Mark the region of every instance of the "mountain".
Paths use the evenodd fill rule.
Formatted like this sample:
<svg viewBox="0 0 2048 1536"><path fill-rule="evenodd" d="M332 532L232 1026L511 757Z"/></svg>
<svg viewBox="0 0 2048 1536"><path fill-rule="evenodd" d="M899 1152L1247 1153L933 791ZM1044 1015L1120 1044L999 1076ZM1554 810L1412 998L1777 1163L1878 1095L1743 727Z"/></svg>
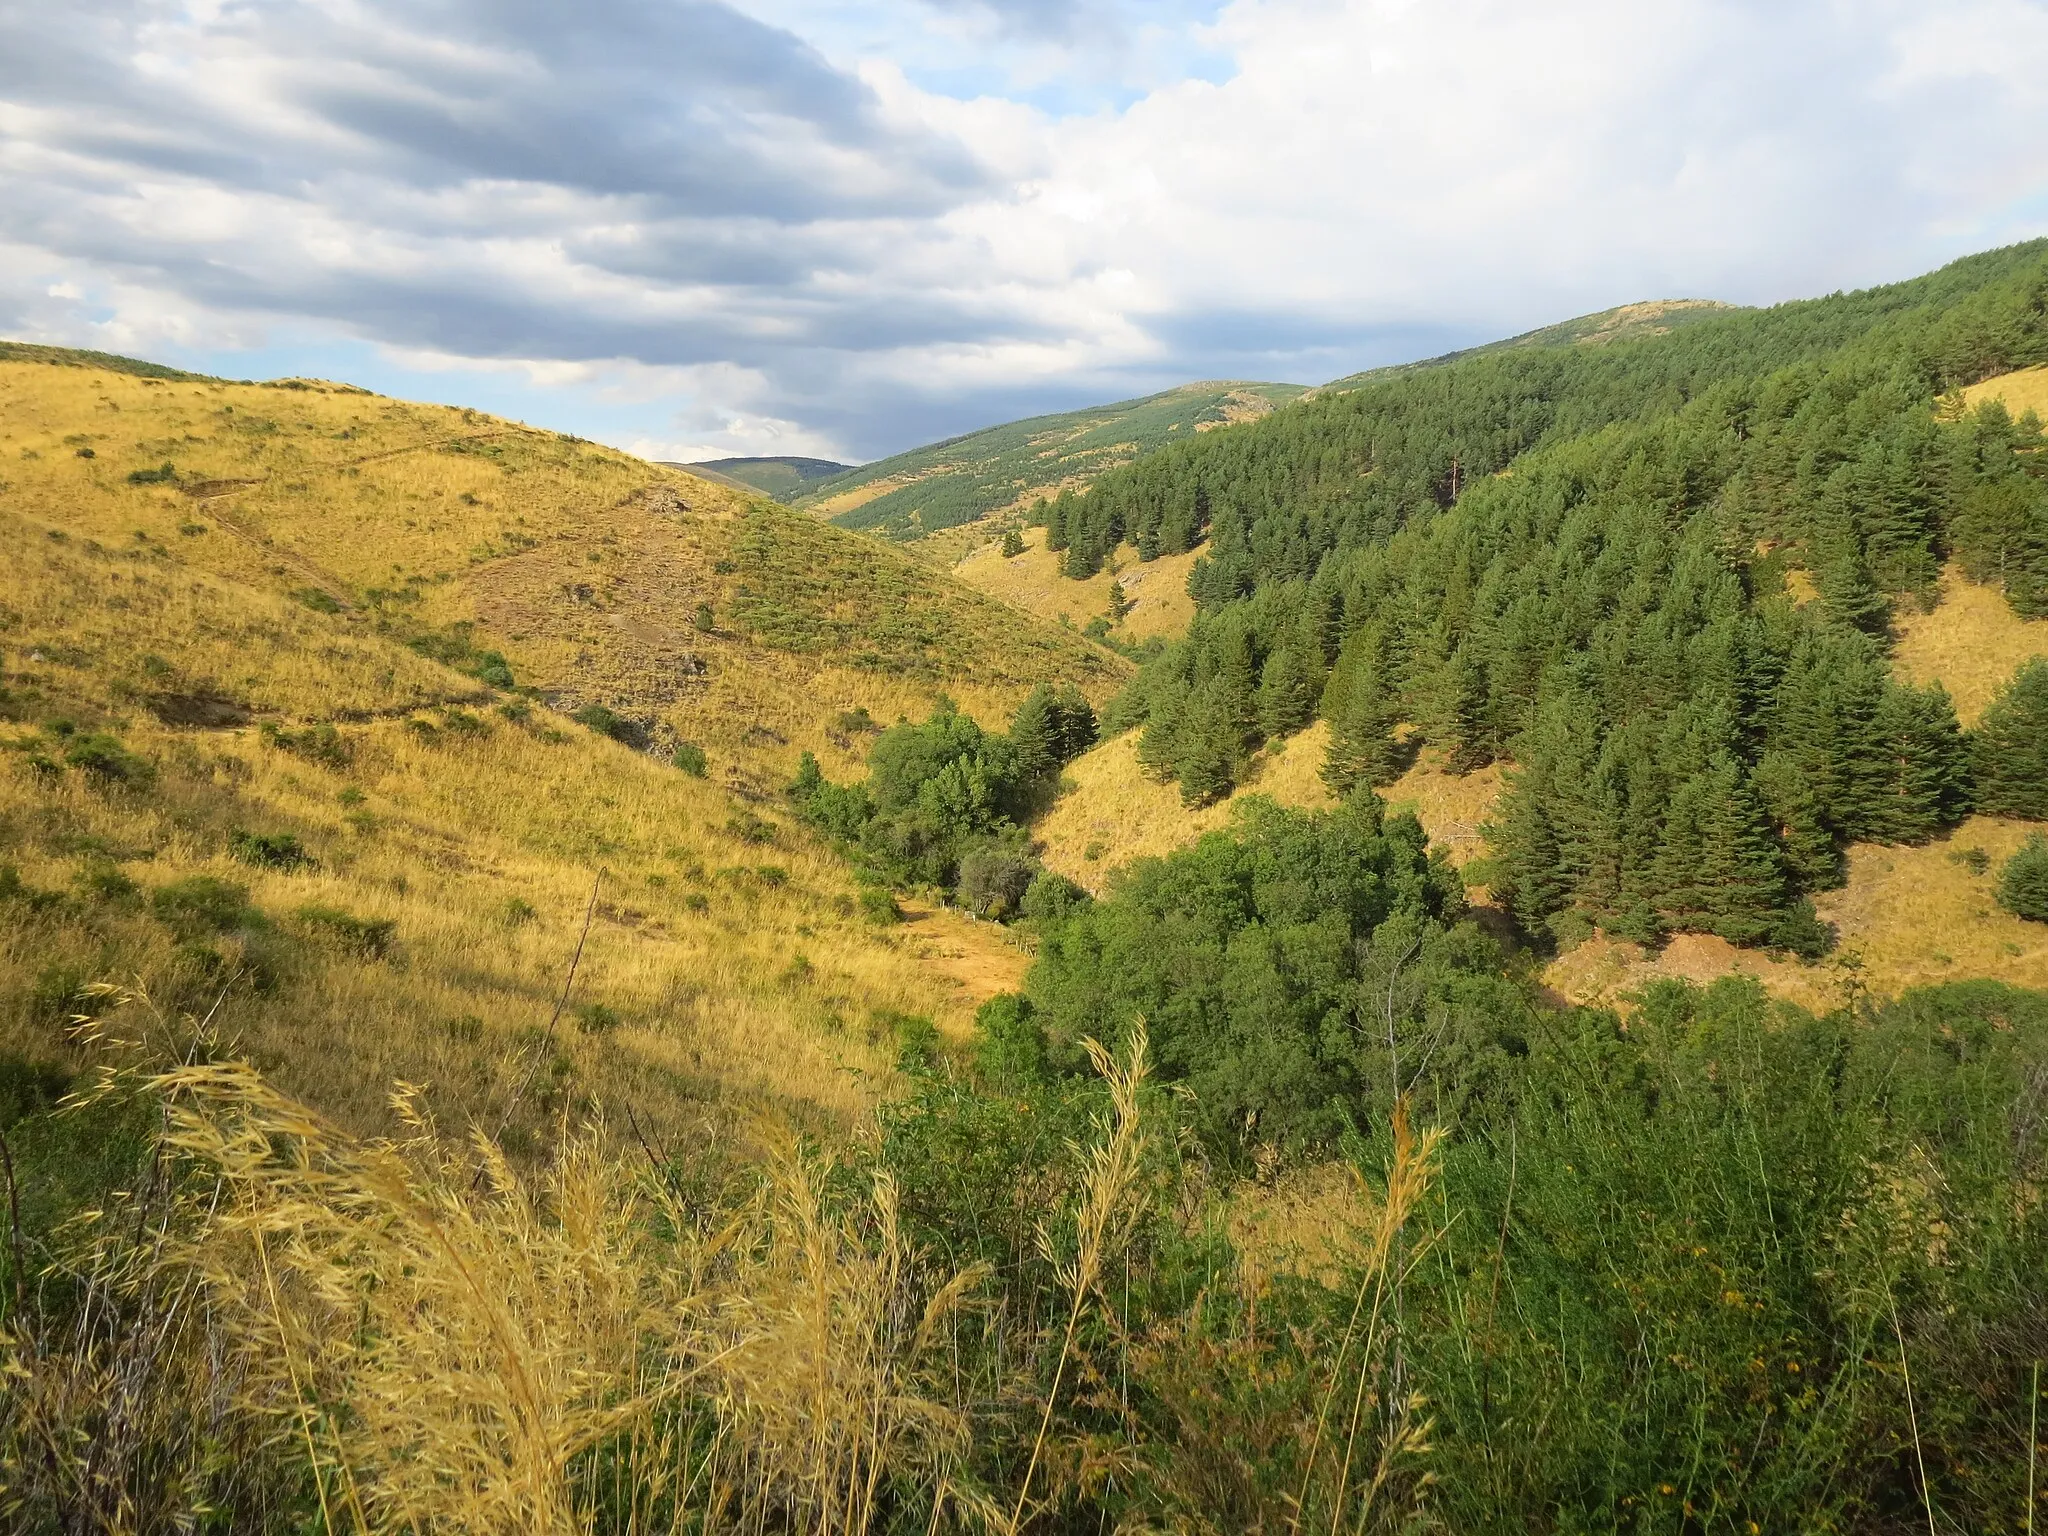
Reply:
<svg viewBox="0 0 2048 1536"><path fill-rule="evenodd" d="M1002 424L877 461L807 488L793 504L846 528L878 532L893 540L913 540L976 521L1062 487L1084 485L1096 475L1183 436L1193 436L1233 422L1255 419L1304 392L1298 385L1212 382L1186 385L1144 398Z"/></svg>
<svg viewBox="0 0 2048 1536"><path fill-rule="evenodd" d="M1505 339L1410 363L1386 366L1339 378L1319 387L1320 391L1339 391L1408 371L1442 366L1476 356L1522 348L1592 346L1661 336L1699 322L1737 314L1741 307L1710 300L1686 299L1636 302L1553 324Z"/></svg>
<svg viewBox="0 0 2048 1536"><path fill-rule="evenodd" d="M854 467L831 460L792 456L726 458L687 464L671 463L670 467L688 470L704 477L755 489L787 503L813 483L851 472Z"/></svg>
<svg viewBox="0 0 2048 1536"><path fill-rule="evenodd" d="M36 942L0 956L5 1012L0 1057L49 1060L54 1020L88 1005L79 988L108 976L175 1016L220 992L212 1026L267 1063L279 1081L354 1126L384 1126L388 1081L403 1076L456 1124L481 1114L530 1141L571 1096L597 1093L666 1128L742 1105L801 1103L844 1116L868 1095L841 1065L880 1068L868 1021L901 1012L962 1028L975 994L874 932L840 864L792 833L776 810L779 789L806 750L841 772L863 763L868 722L924 713L941 690L998 724L1035 683L1064 681L1102 700L1128 669L1078 636L1021 617L886 547L696 477L470 411L411 404L316 380L239 385L91 354L14 347L0 363L0 540L9 577L0 599L8 773L0 776L0 855L14 912L36 911ZM597 880L593 922L573 1004L598 1011L537 1043ZM537 1058L547 1072L521 1096L519 1076ZM801 952L810 981L776 981Z"/></svg>
<svg viewBox="0 0 2048 1536"><path fill-rule="evenodd" d="M10 1525L29 1531L1132 1531L1776 1529L2024 1528L2048 1313L2043 1116L2048 968L2048 442L2048 241L1870 292L1669 324L1602 324L1365 379L1215 431L1181 430L1033 507L1037 525L962 563L1000 602L901 549L715 480L503 421L303 378L243 385L48 348L0 360L0 1452ZM1153 626L1141 667L1077 632L1061 595L1118 609Z"/></svg>

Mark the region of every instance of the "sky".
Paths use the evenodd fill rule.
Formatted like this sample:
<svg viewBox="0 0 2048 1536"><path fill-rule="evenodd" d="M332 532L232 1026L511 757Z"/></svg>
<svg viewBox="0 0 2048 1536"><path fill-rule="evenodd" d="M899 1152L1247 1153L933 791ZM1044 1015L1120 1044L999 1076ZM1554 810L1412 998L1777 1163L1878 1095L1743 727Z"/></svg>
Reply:
<svg viewBox="0 0 2048 1536"><path fill-rule="evenodd" d="M1688 296L1761 304L1908 277L1958 255L2048 233L2048 0L685 0L0 0L0 336L117 351L238 378L325 376L412 398L468 404L663 459L802 453L859 462L1002 420L1218 377L1315 383L1636 300Z"/></svg>

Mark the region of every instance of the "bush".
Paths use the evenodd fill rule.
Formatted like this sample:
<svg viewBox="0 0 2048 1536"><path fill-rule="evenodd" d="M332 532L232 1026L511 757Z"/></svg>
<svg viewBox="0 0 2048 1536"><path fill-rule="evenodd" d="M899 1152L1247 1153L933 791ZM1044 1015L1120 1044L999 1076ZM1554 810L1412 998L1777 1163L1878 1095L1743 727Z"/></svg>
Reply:
<svg viewBox="0 0 2048 1536"><path fill-rule="evenodd" d="M867 887L860 892L858 902L860 913L869 921L879 926L892 925L901 922L903 914L892 893L885 888L877 887Z"/></svg>
<svg viewBox="0 0 2048 1536"><path fill-rule="evenodd" d="M128 484L141 485L171 483L177 478L173 462L165 461L160 466L132 471L126 476Z"/></svg>
<svg viewBox="0 0 2048 1536"><path fill-rule="evenodd" d="M254 930L264 923L260 913L249 904L247 887L209 875L196 875L159 887L150 897L151 911L183 939L196 939L204 935Z"/></svg>
<svg viewBox="0 0 2048 1536"><path fill-rule="evenodd" d="M350 954L367 959L383 959L389 956L395 936L395 920L360 918L338 908L316 904L299 907L295 916L312 936Z"/></svg>
<svg viewBox="0 0 2048 1536"><path fill-rule="evenodd" d="M275 869L288 872L314 866L316 862L303 846L296 834L284 833L264 835L237 829L230 834L228 851L231 857L240 862L258 867Z"/></svg>
<svg viewBox="0 0 2048 1536"><path fill-rule="evenodd" d="M259 729L260 738L272 748L298 756L336 771L347 768L353 756L352 744L331 724L322 723L295 730L266 721Z"/></svg>
<svg viewBox="0 0 2048 1536"><path fill-rule="evenodd" d="M596 733L627 745L637 747L643 744L644 732L640 726L601 703L591 703L581 707L572 714L571 718Z"/></svg>
<svg viewBox="0 0 2048 1536"><path fill-rule="evenodd" d="M708 762L704 749L692 743L680 742L676 745L673 758L675 766L687 774L700 779L706 777L708 770Z"/></svg>
<svg viewBox="0 0 2048 1536"><path fill-rule="evenodd" d="M579 1030L585 1034L604 1034L616 1029L622 1021L620 1015L612 1009L600 1003L590 1003L576 1008L574 1012Z"/></svg>
<svg viewBox="0 0 2048 1536"><path fill-rule="evenodd" d="M2000 906L2023 919L2048 923L2048 840L2037 832L2006 863L2001 872L1997 896Z"/></svg>
<svg viewBox="0 0 2048 1536"><path fill-rule="evenodd" d="M76 882L80 895L95 904L121 910L133 909L141 905L140 889L136 882L122 871L111 859L97 859L88 863L77 875Z"/></svg>
<svg viewBox="0 0 2048 1536"><path fill-rule="evenodd" d="M960 900L979 916L1001 918L1015 914L1040 868L1026 848L1013 841L991 841L972 848L960 862L958 889Z"/></svg>
<svg viewBox="0 0 2048 1536"><path fill-rule="evenodd" d="M121 784L139 787L151 783L156 771L148 761L128 751L118 739L107 733L90 733L70 737L63 753L64 763L81 771L87 778L103 785Z"/></svg>
<svg viewBox="0 0 2048 1536"><path fill-rule="evenodd" d="M293 590L289 595L304 607L325 614L337 614L343 611L343 604L325 589L313 585Z"/></svg>

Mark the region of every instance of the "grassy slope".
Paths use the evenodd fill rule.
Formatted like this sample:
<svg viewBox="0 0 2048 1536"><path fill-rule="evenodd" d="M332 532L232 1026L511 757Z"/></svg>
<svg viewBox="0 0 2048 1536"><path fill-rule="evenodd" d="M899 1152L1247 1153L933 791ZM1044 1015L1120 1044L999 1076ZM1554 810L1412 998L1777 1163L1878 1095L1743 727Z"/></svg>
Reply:
<svg viewBox="0 0 2048 1536"><path fill-rule="evenodd" d="M709 472L708 477L735 482L787 503L815 483L849 473L855 467L833 461L796 456L736 457L673 466L696 472Z"/></svg>
<svg viewBox="0 0 2048 1536"><path fill-rule="evenodd" d="M814 487L795 503L844 527L874 530L896 539L915 539L1020 505L1037 494L1085 484L1098 474L1187 433L1258 416L1304 392L1298 385L1219 382L1188 385L1140 399L1012 422L877 461Z"/></svg>
<svg viewBox="0 0 2048 1536"><path fill-rule="evenodd" d="M1040 678L1070 678L1099 699L1119 683L1124 664L1073 636L1027 620L874 542L605 449L456 410L405 404L338 387L246 386L21 361L0 363L0 548L10 575L0 619L11 752L0 753L0 855L31 888L59 892L109 862L148 891L193 872L242 880L285 937L281 991L266 998L231 988L219 1024L292 1087L359 1124L377 1123L392 1078L427 1082L442 1112L501 1114L532 1071L516 1120L544 1131L551 1106L593 1092L675 1132L730 1104L777 1102L837 1114L866 1101L889 1050L878 1015L922 1012L953 1026L1019 966L1013 951L944 913L880 934L856 920L844 868L780 822L770 792L807 746L843 777L857 773L861 744L833 724L840 709L919 713L941 688L993 721ZM139 979L170 1009L205 1002L165 928L127 903L77 899L52 916L10 907L0 925L0 1050L59 1055L64 976ZM464 621L561 709L598 701L644 723L655 745L698 742L711 760L705 781L538 710L524 724L493 712L493 691L399 643ZM159 770L149 790L95 788L76 770L39 774L28 749L56 716L116 731ZM607 871L574 999L612 1007L618 1027L539 1045L599 867ZM309 903L397 921L397 953L382 962L330 952L292 914ZM297 833L319 862L312 872L256 871L225 858L234 829ZM258 724L337 723L351 760L335 767L264 744ZM128 472L168 461L175 483L133 485ZM698 603L713 605L713 632L696 630Z"/></svg>
<svg viewBox="0 0 2048 1536"><path fill-rule="evenodd" d="M1341 378L1320 387L1321 391L1340 390L1414 369L1439 366L1486 353L1526 347L1597 345L1664 334L1685 325L1726 315L1740 307L1711 300L1665 300L1634 303L1561 322L1498 341L1411 363L1378 368Z"/></svg>
<svg viewBox="0 0 2048 1536"><path fill-rule="evenodd" d="M1194 603L1186 588L1188 574L1201 551L1162 556L1150 562L1140 562L1125 548L1097 576L1076 582L1061 575L1061 556L1044 548L1044 528L1023 530L1024 553L1005 557L998 540L984 539L953 567L953 573L962 581L1013 606L1057 621L1063 617L1078 626L1109 610L1111 583L1121 581L1129 608L1122 622L1111 626L1112 638L1138 643L1155 635L1173 638L1185 632L1194 615Z"/></svg>

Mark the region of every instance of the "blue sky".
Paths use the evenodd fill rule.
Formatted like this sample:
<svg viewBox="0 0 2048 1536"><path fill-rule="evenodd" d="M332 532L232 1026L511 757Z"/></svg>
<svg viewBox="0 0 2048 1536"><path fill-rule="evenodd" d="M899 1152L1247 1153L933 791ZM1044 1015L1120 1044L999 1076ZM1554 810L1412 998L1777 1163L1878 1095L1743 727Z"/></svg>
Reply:
<svg viewBox="0 0 2048 1536"><path fill-rule="evenodd" d="M1316 381L1641 298L1708 296L1755 304L1908 276L1955 255L2048 232L2048 0L1668 0L647 0L74 0L61 6L0 5L0 335L129 351L240 378L308 374L481 407L662 457L799 452L862 460L991 422L1216 376Z"/></svg>

